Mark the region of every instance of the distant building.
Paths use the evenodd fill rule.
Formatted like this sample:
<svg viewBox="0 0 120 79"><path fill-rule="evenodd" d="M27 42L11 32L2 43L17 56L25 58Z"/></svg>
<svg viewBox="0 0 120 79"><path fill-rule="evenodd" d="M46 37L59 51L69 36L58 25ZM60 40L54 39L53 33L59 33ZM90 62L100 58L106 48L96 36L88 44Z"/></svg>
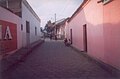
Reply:
<svg viewBox="0 0 120 79"><path fill-rule="evenodd" d="M69 20L66 29L66 33L65 33L67 38L70 39L71 39L72 45L73 46L81 51L85 51L88 55L94 58L110 65L120 70L120 17L120 1L118 0L84 0L84 1L80 6L75 12Z"/></svg>
<svg viewBox="0 0 120 79"><path fill-rule="evenodd" d="M64 39L65 37L65 30L66 24L69 18L65 19L62 19L55 22L54 27L55 27L54 32L55 30L55 35L57 35L57 38L60 39Z"/></svg>
<svg viewBox="0 0 120 79"><path fill-rule="evenodd" d="M38 41L40 39L41 35L41 31L40 27L41 21L40 19L31 7L26 0L0 0L0 34L1 32L0 37L0 52L3 52L0 54L11 53L9 52L14 52L22 47L24 47L28 46L36 41Z"/></svg>

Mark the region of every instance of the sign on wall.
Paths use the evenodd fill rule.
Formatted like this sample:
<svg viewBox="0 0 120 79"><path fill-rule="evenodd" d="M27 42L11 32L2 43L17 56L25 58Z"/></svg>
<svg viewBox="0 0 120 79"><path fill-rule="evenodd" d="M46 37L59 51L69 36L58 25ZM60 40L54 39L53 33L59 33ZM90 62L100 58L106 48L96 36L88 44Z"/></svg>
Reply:
<svg viewBox="0 0 120 79"><path fill-rule="evenodd" d="M5 53L13 51L17 49L17 28L16 24L9 22L1 20L0 21L0 49L1 47L0 52Z"/></svg>

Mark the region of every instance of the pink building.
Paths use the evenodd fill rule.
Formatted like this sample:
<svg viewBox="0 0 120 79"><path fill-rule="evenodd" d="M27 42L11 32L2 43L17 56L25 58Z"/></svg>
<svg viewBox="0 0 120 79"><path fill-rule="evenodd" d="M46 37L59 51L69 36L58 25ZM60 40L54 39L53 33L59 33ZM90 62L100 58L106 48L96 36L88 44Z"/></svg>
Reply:
<svg viewBox="0 0 120 79"><path fill-rule="evenodd" d="M34 11L26 0L0 0L0 59L3 59L1 58L7 55L11 55L11 54L16 52L17 50L23 48L21 47L25 47L29 46L35 42L41 39L41 32L40 27L41 21L37 14Z"/></svg>
<svg viewBox="0 0 120 79"><path fill-rule="evenodd" d="M118 0L84 0L84 2L82 4L76 11L72 16L68 22L66 29L66 37L72 41L72 46L76 48L81 51L85 51L86 53L87 54L92 57L103 62L112 66L118 69L120 69L120 33L120 1Z"/></svg>

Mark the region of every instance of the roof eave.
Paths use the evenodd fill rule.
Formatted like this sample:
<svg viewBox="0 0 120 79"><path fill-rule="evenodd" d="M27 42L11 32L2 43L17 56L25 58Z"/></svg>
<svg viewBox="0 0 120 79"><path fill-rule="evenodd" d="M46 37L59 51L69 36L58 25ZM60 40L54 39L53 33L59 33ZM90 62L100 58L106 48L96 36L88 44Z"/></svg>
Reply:
<svg viewBox="0 0 120 79"><path fill-rule="evenodd" d="M68 22L69 22L73 19L76 14L78 14L79 11L81 11L87 2L91 0L84 0L80 6L73 14L69 19Z"/></svg>

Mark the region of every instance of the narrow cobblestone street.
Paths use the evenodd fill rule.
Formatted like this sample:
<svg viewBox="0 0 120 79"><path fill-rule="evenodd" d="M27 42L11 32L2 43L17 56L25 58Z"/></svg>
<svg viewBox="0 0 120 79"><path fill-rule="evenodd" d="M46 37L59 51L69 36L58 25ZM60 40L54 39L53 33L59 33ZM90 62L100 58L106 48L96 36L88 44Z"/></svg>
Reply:
<svg viewBox="0 0 120 79"><path fill-rule="evenodd" d="M42 45L38 47L34 50L32 52L23 62L21 62L14 67L3 73L3 78L1 79L116 79L118 78L113 78L109 73L97 65L92 61L90 61L90 60L79 53L75 51L71 48L64 45L63 41L47 40Z"/></svg>

